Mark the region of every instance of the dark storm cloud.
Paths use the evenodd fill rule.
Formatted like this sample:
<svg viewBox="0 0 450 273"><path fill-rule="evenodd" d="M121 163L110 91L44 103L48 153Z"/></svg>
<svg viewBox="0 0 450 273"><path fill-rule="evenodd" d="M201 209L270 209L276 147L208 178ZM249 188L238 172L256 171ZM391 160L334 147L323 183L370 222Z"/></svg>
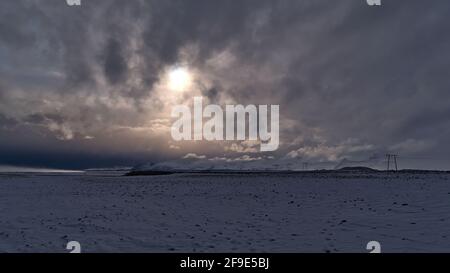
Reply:
<svg viewBox="0 0 450 273"><path fill-rule="evenodd" d="M109 41L105 50L104 65L104 72L109 81L114 84L124 79L126 71L126 61L122 55L122 51L121 46L119 42L113 39L109 40Z"/></svg>
<svg viewBox="0 0 450 273"><path fill-rule="evenodd" d="M9 129L13 126L17 124L17 121L13 119L8 117L1 114L0 115L0 128L5 129Z"/></svg>
<svg viewBox="0 0 450 273"><path fill-rule="evenodd" d="M144 40L146 45L149 50L157 55L164 63L173 63L177 61L178 52L180 47L190 42L195 42L199 43L201 55L200 60L204 60L213 51L220 50L227 47L232 40L238 37L241 33L245 31L246 24L252 12L271 3L267 0L259 1L254 0L237 3L226 1L187 1L177 0L175 1L161 1L154 5L150 5L150 9L155 9L153 14L158 20L149 22L144 33Z"/></svg>
<svg viewBox="0 0 450 273"><path fill-rule="evenodd" d="M383 1L383 7L368 7L364 0L321 1L317 0L245 1L175 1L113 0L83 1L82 7L68 7L63 0L0 1L0 122L5 128L17 123L23 127L17 133L32 132L36 139L16 139L29 149L40 138L46 139L45 144L32 153L46 155L45 150L59 149L62 139L76 142L78 137L91 140L63 151L88 155L92 145L98 147L103 142L116 147L119 136L110 128L130 128L137 131L150 118L147 99L153 100L154 113L159 111L158 98L150 97L161 80L161 73L169 66L179 65L188 56L189 64L208 77L197 81L200 91L212 102L220 104L224 98L243 104L280 104L283 142L278 156L290 155L303 159L313 158L325 160L356 156L368 158L374 153L382 153L401 146L404 153L449 155L450 147L446 142L450 135L448 128L450 69L450 42L448 18L450 3L444 0L426 1ZM136 158L137 151L128 146L146 146L127 135L123 140L122 150L110 158ZM2 136L4 143L11 143L15 135L9 132ZM156 148L149 157L165 152ZM226 65L217 65L216 59L225 60ZM162 146L155 140L149 146ZM407 149L415 145L423 149ZM46 126L50 134L42 132Z"/></svg>
<svg viewBox="0 0 450 273"><path fill-rule="evenodd" d="M448 33L449 25L444 23L449 12L449 5L443 1L438 1L428 6L419 1L404 2L400 1L387 2L384 9L375 12L362 6L353 5L331 29L326 27L331 20L321 27L320 35L310 35L306 43L313 43L314 47L308 51L309 55L292 63L290 70L294 72L282 86L288 91L282 104L287 106L291 116L297 116L307 124L324 129L323 136L331 142L350 136L356 137L366 142L375 144L384 150L390 143L401 142L408 138L415 138L431 142L439 136L423 134L437 129L449 119L445 114L449 106L448 88L450 83L447 77L442 72L449 69L450 57L446 50L450 40L442 33ZM448 154L448 146L444 150L439 150L442 155ZM440 152L430 148L426 153ZM443 149L438 144L434 149ZM405 130L408 127L415 130Z"/></svg>

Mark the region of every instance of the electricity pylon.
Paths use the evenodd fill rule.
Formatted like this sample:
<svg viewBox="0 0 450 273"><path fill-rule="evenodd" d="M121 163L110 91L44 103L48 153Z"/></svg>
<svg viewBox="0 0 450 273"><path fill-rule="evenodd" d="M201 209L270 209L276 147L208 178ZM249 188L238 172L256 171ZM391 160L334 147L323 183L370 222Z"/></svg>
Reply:
<svg viewBox="0 0 450 273"><path fill-rule="evenodd" d="M303 165L303 170L308 170L309 163L307 162L305 162L301 165Z"/></svg>
<svg viewBox="0 0 450 273"><path fill-rule="evenodd" d="M390 165L391 161L391 158L393 162L395 167L395 171L398 171L398 167L397 160L398 155L392 154L386 154L387 162L387 171L391 170L390 169Z"/></svg>

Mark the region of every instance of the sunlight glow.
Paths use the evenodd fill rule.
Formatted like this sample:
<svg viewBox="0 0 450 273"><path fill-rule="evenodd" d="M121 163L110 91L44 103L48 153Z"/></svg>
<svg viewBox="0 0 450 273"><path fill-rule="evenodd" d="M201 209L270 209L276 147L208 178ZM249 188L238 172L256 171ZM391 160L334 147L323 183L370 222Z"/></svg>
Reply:
<svg viewBox="0 0 450 273"><path fill-rule="evenodd" d="M169 72L168 84L170 89L177 92L186 91L187 88L189 88L192 82L192 77L188 70L187 69L182 67L179 67L174 69Z"/></svg>

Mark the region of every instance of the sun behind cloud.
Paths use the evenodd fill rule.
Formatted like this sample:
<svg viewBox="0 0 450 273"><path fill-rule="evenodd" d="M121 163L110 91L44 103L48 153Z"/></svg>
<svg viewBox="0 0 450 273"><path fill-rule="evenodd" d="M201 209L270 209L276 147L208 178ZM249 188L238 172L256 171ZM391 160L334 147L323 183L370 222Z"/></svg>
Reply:
<svg viewBox="0 0 450 273"><path fill-rule="evenodd" d="M192 84L192 76L188 69L184 67L178 67L169 71L168 80L168 85L170 89L170 90L180 92L186 91Z"/></svg>

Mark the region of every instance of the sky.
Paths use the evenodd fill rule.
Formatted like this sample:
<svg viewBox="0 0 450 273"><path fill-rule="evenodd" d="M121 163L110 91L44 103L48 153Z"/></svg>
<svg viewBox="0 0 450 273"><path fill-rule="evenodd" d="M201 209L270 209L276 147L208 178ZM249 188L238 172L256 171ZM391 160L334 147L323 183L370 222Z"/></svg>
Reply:
<svg viewBox="0 0 450 273"><path fill-rule="evenodd" d="M450 2L446 0L383 0L380 7L368 6L364 0L253 0L234 1L180 0L82 0L82 6L69 6L62 0L0 0L0 165L74 169L97 167L130 166L144 163L186 159L213 162L232 162L236 164L285 164L299 169L302 163L338 165L344 162L374 162L383 165L385 153L397 153L402 168L450 169L450 34ZM191 103L194 96L204 96L205 103L221 105L230 104L280 105L280 145L277 151L261 153L258 143L246 141L175 141L170 137L171 110L174 105ZM174 72L181 70L186 78L180 87L173 83Z"/></svg>

